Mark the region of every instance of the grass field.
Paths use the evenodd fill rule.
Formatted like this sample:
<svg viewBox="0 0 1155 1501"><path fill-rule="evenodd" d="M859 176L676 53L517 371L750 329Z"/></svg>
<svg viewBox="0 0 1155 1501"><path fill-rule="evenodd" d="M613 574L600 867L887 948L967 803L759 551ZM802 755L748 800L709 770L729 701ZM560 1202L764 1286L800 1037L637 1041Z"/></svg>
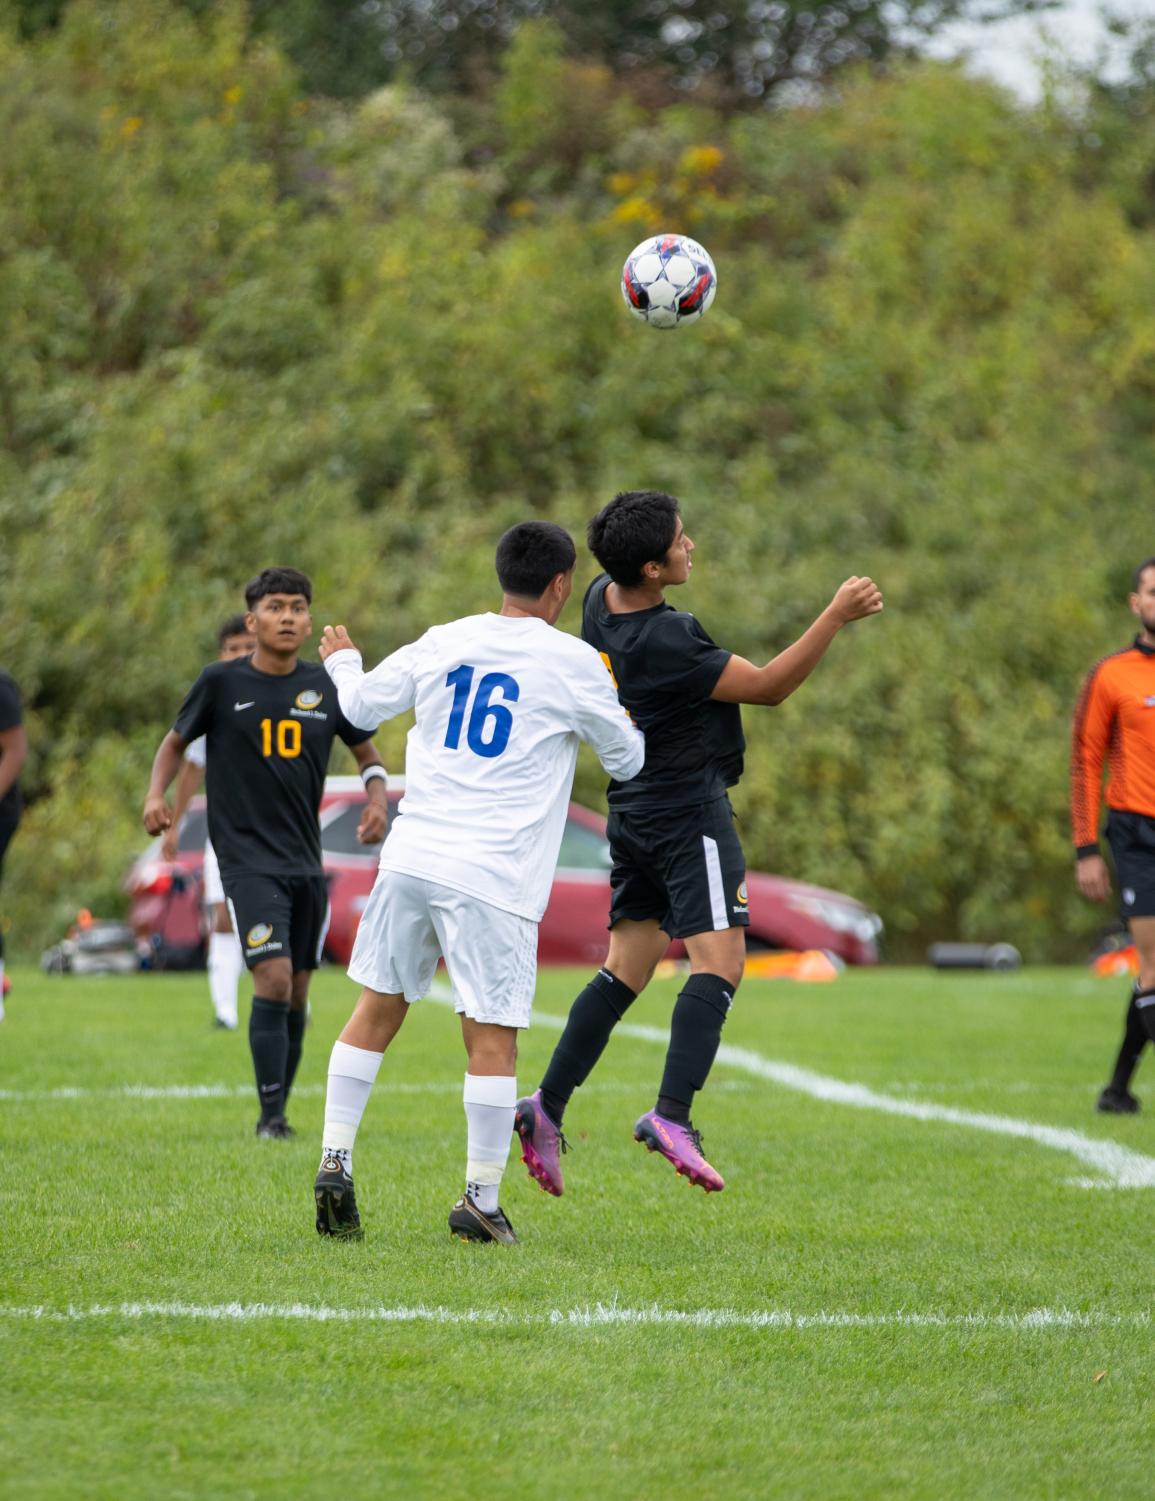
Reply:
<svg viewBox="0 0 1155 1501"><path fill-rule="evenodd" d="M850 973L829 987L747 982L697 1121L728 1188L707 1198L631 1141L632 1120L652 1103L662 1054L647 1029L665 1026L677 982L654 986L571 1109L566 1198L547 1199L513 1157L501 1199L524 1242L516 1249L465 1246L448 1238L444 1217L459 1191L464 1149L459 1032L443 1005L419 1007L386 1062L357 1145L354 1167L367 1235L361 1245L321 1242L311 1224L327 1053L350 1007L353 989L338 971L321 972L292 1116L296 1142L255 1142L245 1037L211 1031L203 976L76 980L19 970L0 1038L0 1492L5 1498L534 1496L670 1501L693 1497L1150 1497L1151 1489L1152 1268L1155 1264L1155 1188L1097 1185L1155 1182L1155 1117L1102 1118L1092 1108L1117 1041L1125 986L1068 970L949 977L915 970ZM520 1080L534 1086L581 975L547 971L538 984L542 1021L524 1039Z"/></svg>

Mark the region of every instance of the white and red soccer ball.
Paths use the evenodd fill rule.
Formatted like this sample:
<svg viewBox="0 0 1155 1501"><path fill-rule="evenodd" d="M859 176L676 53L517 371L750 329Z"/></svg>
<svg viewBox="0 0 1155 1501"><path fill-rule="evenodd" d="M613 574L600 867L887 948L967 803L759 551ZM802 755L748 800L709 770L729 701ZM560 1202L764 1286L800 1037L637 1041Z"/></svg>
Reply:
<svg viewBox="0 0 1155 1501"><path fill-rule="evenodd" d="M717 274L711 257L698 242L678 234L662 234L643 241L629 255L623 268L621 283L622 296L631 313L651 327L664 329L678 327L699 320L710 307L716 294Z"/></svg>

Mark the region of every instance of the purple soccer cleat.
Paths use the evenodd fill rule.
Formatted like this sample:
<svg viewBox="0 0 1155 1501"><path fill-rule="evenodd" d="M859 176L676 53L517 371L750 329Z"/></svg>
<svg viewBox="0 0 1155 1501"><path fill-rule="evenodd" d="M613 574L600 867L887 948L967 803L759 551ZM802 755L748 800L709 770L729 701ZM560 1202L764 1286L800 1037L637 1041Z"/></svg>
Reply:
<svg viewBox="0 0 1155 1501"><path fill-rule="evenodd" d="M540 1087L533 1095L518 1100L515 1111L515 1129L522 1141L522 1159L530 1175L545 1192L561 1197L564 1191L560 1155L568 1150L568 1145L562 1131L550 1118L543 1107Z"/></svg>
<svg viewBox="0 0 1155 1501"><path fill-rule="evenodd" d="M672 1121L651 1110L638 1120L634 1129L635 1140L645 1145L650 1152L658 1151L674 1165L678 1174L688 1177L691 1183L700 1185L707 1193L720 1191L725 1187L723 1178L702 1155L700 1133L690 1125Z"/></svg>

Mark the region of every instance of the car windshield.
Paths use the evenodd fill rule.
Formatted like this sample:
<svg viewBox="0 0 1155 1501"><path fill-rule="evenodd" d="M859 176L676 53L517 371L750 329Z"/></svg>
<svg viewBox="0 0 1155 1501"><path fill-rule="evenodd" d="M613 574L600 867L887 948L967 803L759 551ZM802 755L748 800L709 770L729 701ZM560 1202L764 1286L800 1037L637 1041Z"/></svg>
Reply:
<svg viewBox="0 0 1155 1501"><path fill-rule="evenodd" d="M569 819L565 825L558 860L559 868L570 870L592 870L604 873L608 871L611 863L608 843L603 836Z"/></svg>

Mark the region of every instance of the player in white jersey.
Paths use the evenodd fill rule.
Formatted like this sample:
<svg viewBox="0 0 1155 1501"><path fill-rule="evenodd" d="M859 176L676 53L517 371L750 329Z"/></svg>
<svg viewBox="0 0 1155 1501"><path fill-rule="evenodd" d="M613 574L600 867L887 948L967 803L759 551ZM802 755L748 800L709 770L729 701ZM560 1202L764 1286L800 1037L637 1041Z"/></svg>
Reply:
<svg viewBox="0 0 1155 1501"><path fill-rule="evenodd" d="M429 993L439 957L446 962L468 1058L463 1095L467 1126L466 1192L449 1215L450 1232L465 1240L512 1244L517 1239L497 1200L515 1122L517 1032L530 1022L536 970L537 927L549 899L580 740L592 746L608 773L622 782L636 776L644 761L644 739L620 706L610 677L593 648L553 628L571 592L576 553L570 536L554 523L530 522L513 527L499 542L496 561L503 597L501 610L434 627L366 673L344 627L326 628L320 651L346 717L364 730L413 708L417 718L407 740L406 791L381 855L379 875L361 921L348 972L363 988L353 1015L333 1049L329 1070L321 1167L315 1185L318 1233L361 1238L350 1165L354 1138L383 1056L412 1004Z"/></svg>
<svg viewBox="0 0 1155 1501"><path fill-rule="evenodd" d="M207 970L215 1027L235 1031L238 1024L237 987L245 968L244 955L227 905L216 856L210 840L206 838L202 871L202 893L209 920ZM202 784L206 765L205 736L200 736L187 746L175 794L171 825L162 836L161 857L171 863L176 860L180 824L190 801ZM249 632L244 614L237 614L224 621L218 633L218 660L226 661L250 655L256 647L256 638Z"/></svg>

